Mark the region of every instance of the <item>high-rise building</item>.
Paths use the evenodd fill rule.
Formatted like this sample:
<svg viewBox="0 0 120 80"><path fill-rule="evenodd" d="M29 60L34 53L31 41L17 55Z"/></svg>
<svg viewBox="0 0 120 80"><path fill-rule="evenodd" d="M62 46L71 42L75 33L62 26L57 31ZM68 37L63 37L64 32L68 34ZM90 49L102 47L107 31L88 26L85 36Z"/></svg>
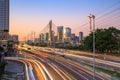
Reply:
<svg viewBox="0 0 120 80"><path fill-rule="evenodd" d="M75 33L71 34L71 39L74 43L75 39L75 34L73 34Z"/></svg>
<svg viewBox="0 0 120 80"><path fill-rule="evenodd" d="M13 42L17 43L18 41L18 35L12 35L12 38Z"/></svg>
<svg viewBox="0 0 120 80"><path fill-rule="evenodd" d="M76 37L74 33L72 33L71 36L71 42L73 45L74 47L76 44Z"/></svg>
<svg viewBox="0 0 120 80"><path fill-rule="evenodd" d="M62 42L63 40L63 26L58 26L57 29L57 34L58 32L57 38L58 42Z"/></svg>
<svg viewBox="0 0 120 80"><path fill-rule="evenodd" d="M44 41L44 34L42 32L39 36L40 40L40 43L43 43Z"/></svg>
<svg viewBox="0 0 120 80"><path fill-rule="evenodd" d="M0 0L0 31L3 31L8 32L9 30L9 0Z"/></svg>
<svg viewBox="0 0 120 80"><path fill-rule="evenodd" d="M9 34L9 0L0 0L0 46L3 46L6 50L7 46L7 43L9 35L8 32Z"/></svg>
<svg viewBox="0 0 120 80"><path fill-rule="evenodd" d="M48 33L44 33L44 41L47 42L48 42L49 33L48 35Z"/></svg>
<svg viewBox="0 0 120 80"><path fill-rule="evenodd" d="M80 42L84 39L83 34L83 32L79 32L79 42Z"/></svg>
<svg viewBox="0 0 120 80"><path fill-rule="evenodd" d="M75 46L79 45L79 36L75 36Z"/></svg>
<svg viewBox="0 0 120 80"><path fill-rule="evenodd" d="M66 29L65 27L65 31L64 40L66 42L70 42L71 40L71 28L67 27Z"/></svg>
<svg viewBox="0 0 120 80"><path fill-rule="evenodd" d="M35 44L39 44L40 42L40 38L35 38L34 42Z"/></svg>

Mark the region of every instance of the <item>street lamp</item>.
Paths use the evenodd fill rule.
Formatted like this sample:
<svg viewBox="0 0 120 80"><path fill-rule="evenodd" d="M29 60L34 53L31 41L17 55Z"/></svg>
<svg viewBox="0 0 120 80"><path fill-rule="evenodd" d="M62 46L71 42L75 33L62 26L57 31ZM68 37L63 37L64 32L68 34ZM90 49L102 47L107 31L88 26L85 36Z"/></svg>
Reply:
<svg viewBox="0 0 120 80"><path fill-rule="evenodd" d="M91 14L88 16L90 20L90 31L93 32L93 80L95 80L95 16L92 14ZM93 24L92 22L93 20Z"/></svg>

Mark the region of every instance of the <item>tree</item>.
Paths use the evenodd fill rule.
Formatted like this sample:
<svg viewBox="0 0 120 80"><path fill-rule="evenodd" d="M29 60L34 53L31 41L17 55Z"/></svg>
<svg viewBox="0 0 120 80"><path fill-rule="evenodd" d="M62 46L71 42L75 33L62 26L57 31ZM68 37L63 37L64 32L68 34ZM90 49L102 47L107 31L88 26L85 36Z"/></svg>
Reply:
<svg viewBox="0 0 120 80"><path fill-rule="evenodd" d="M98 52L102 52L102 53L106 52L110 53L119 52L120 48L120 30L117 29L113 27L108 28L110 29L97 29L95 32L95 41L96 51ZM93 46L92 48L93 42L93 33L91 32L84 40L82 46L83 44L84 49L91 51L92 51Z"/></svg>
<svg viewBox="0 0 120 80"><path fill-rule="evenodd" d="M1 54L4 50L4 48L0 46L0 62L1 64L1 60L2 54Z"/></svg>

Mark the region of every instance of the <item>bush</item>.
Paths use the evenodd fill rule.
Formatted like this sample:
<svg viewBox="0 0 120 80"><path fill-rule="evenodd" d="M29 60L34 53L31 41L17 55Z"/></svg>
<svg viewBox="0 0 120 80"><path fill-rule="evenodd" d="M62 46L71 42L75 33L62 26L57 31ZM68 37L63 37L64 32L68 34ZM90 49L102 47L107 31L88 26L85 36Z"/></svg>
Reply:
<svg viewBox="0 0 120 80"><path fill-rule="evenodd" d="M0 65L0 78L4 72L5 66L6 64L7 66L7 60L6 62L5 60L1 62Z"/></svg>
<svg viewBox="0 0 120 80"><path fill-rule="evenodd" d="M1 62L0 66L4 66L8 64L6 60L5 60Z"/></svg>

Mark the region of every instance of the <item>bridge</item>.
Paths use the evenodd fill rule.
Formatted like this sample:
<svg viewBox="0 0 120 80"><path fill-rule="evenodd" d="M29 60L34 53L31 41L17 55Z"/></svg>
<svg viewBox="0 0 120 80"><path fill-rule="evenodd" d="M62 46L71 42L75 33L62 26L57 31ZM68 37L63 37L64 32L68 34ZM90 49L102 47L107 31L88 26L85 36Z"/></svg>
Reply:
<svg viewBox="0 0 120 80"><path fill-rule="evenodd" d="M40 38L40 43L45 43L49 46L47 47L51 47L55 45L55 35L57 38L57 27L52 21L51 19L48 24L45 26L43 30L42 29L39 36Z"/></svg>
<svg viewBox="0 0 120 80"><path fill-rule="evenodd" d="M48 47L55 47L55 45L60 45L65 46L66 43L68 43L72 42L71 37L72 33L71 32L71 28L69 27L60 26L56 26L52 21L51 19L48 24L45 26L43 30L42 29L39 36L40 40L40 43L43 44L47 44ZM75 38L75 33L74 36L73 38Z"/></svg>

